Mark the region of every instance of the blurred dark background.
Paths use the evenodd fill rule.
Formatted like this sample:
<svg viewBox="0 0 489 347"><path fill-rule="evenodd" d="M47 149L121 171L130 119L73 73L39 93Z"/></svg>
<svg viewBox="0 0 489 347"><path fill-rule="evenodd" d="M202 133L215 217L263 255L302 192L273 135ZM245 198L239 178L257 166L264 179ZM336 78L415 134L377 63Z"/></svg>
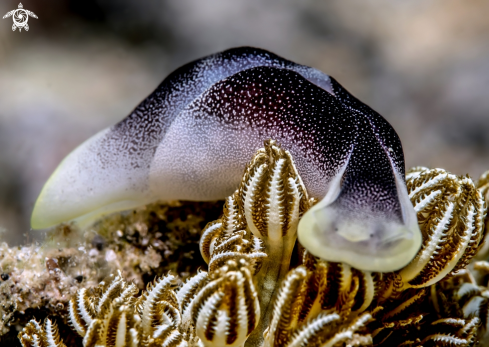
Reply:
<svg viewBox="0 0 489 347"><path fill-rule="evenodd" d="M43 234L29 231L29 220L34 202L43 184L64 156L88 137L123 118L173 70L188 61L235 46L250 45L267 49L295 62L315 67L333 76L356 96L382 114L396 129L404 145L407 167L418 165L445 168L457 174L469 174L476 179L489 165L489 2L480 0L331 0L327 1L259 0L163 0L155 1L119 0L26 0L21 3L40 18L29 18L30 31L12 32L12 18L0 19L0 239L15 244L32 241ZM1 0L0 16L18 7L18 1Z"/></svg>

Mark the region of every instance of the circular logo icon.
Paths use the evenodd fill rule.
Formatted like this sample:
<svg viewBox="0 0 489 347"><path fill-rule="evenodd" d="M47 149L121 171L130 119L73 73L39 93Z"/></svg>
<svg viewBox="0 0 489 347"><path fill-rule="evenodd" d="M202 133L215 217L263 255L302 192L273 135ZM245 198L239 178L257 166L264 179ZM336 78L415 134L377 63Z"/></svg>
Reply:
<svg viewBox="0 0 489 347"><path fill-rule="evenodd" d="M16 9L13 15L13 19L14 23L18 28L22 28L23 27L27 24L28 20L28 16L29 17L25 9Z"/></svg>
<svg viewBox="0 0 489 347"><path fill-rule="evenodd" d="M18 28L20 33L24 28L25 32L29 30L29 25L27 24L29 16L37 19L38 17L31 11L24 9L22 4L20 3L19 2L18 8L9 12L3 16L4 19L8 17L12 16L13 20L12 30L14 31Z"/></svg>

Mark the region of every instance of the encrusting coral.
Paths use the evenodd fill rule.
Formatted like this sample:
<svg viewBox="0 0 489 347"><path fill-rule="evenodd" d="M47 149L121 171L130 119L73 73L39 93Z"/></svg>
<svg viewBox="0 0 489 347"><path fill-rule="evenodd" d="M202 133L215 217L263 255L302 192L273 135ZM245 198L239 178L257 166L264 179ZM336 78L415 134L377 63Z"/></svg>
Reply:
<svg viewBox="0 0 489 347"><path fill-rule="evenodd" d="M487 330L489 263L482 261L469 264L483 244L485 212L484 192L467 177L458 177L440 169L415 168L407 174L408 192L417 214L423 237L423 245L414 259L405 268L387 274L358 270L345 263L328 262L313 256L296 241L297 224L302 214L315 203L308 195L295 168L292 156L272 141L268 141L246 168L242 182L235 193L226 200L222 217L204 227L200 241L200 252L209 267L180 284L176 276L168 274L155 280L140 296L135 285L127 283L123 274L110 278L93 289L80 289L69 303L69 320L74 330L82 337L84 346L287 346L475 346ZM33 320L18 335L24 347L64 347L53 322L46 320L43 326Z"/></svg>

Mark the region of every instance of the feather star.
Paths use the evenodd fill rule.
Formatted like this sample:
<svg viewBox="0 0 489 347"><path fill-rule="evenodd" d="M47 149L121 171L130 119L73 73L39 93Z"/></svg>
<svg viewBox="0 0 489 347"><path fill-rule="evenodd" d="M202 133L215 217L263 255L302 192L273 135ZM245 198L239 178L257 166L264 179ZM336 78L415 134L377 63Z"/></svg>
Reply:
<svg viewBox="0 0 489 347"><path fill-rule="evenodd" d="M185 65L174 72L124 120L89 139L65 158L45 185L35 205L32 217L32 228L45 228L64 221L75 220L84 224L103 214L132 208L158 200L210 200L221 199L231 194L240 180L244 165L266 139L274 139L293 156L304 185L310 196L320 201L303 219L299 228L299 239L314 254L333 261L349 261L356 267L374 271L391 271L403 267L415 256L421 244L421 234L417 224L415 211L410 203L405 184L403 151L398 135L384 118L351 95L333 78L313 68L293 63L264 50L242 47L221 52Z"/></svg>
<svg viewBox="0 0 489 347"><path fill-rule="evenodd" d="M82 289L70 300L69 320L73 328L83 339L84 347L231 346L267 347L406 346L448 345L469 347L475 345L480 326L487 327L487 289L472 283L452 284L456 271L464 269L482 243L485 206L481 192L468 177L458 177L440 169L415 168L408 173L407 187L423 232L423 246L413 260L402 269L389 273L373 272L357 269L345 263L322 260L296 244L298 222L318 202L310 197L298 173L292 156L273 141L267 141L264 148L259 149L246 168L238 190L227 198L221 218L208 224L203 230L200 245L201 254L208 264L208 271L200 271L177 289L174 283L176 278L170 274L155 280L140 297L135 286L125 282L119 274L90 291ZM23 347L64 347L55 325L48 318L43 326L33 319L18 335ZM488 273L489 262L478 262L474 267ZM290 263L295 248L299 255L299 263L295 266ZM451 285L450 290L437 291L439 282L441 287ZM444 293L451 294L449 303Z"/></svg>

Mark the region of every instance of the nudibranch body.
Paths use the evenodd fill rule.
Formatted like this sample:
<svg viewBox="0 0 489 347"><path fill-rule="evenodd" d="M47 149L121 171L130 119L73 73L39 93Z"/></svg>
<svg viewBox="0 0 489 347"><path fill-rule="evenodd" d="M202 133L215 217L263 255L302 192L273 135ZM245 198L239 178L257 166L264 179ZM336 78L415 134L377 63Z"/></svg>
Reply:
<svg viewBox="0 0 489 347"><path fill-rule="evenodd" d="M242 47L221 52L187 64L174 72L124 120L92 137L72 152L58 167L41 192L32 214L32 228L44 228L68 220L88 221L107 213L133 208L157 200L211 200L225 198L237 188L246 163L265 140L273 139L293 156L297 169L310 196L320 201L304 216L299 225L299 240L313 254L332 261L345 261L366 270L391 272L405 265L416 255L421 243L421 236L416 220L416 215L407 195L402 147L396 132L384 118L351 95L334 79L315 69L293 63L264 50Z"/></svg>

